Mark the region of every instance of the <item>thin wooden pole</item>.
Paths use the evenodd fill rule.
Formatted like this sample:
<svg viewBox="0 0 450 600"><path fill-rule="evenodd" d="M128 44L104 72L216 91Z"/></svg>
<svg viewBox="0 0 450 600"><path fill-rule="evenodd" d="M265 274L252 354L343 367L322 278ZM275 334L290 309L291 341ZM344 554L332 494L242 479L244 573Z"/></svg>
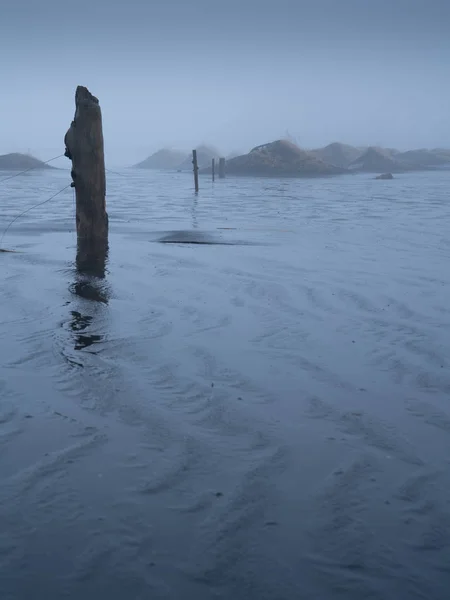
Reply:
<svg viewBox="0 0 450 600"><path fill-rule="evenodd" d="M225 178L225 158L220 158L219 161L219 178Z"/></svg>
<svg viewBox="0 0 450 600"><path fill-rule="evenodd" d="M198 172L197 155L197 151L195 148L192 152L193 158L192 162L193 162L194 179L195 187L195 191L198 192L199 190Z"/></svg>
<svg viewBox="0 0 450 600"><path fill-rule="evenodd" d="M102 115L98 99L91 94L86 87L78 86L76 90L75 99L76 110L74 119L64 138L66 148L65 154L72 162L71 174L73 181L71 185L75 188L76 196L76 224L78 244L77 262L82 265L88 265L91 261L103 263L106 255L108 246L108 216L106 210L106 186L103 133L102 128Z"/></svg>
<svg viewBox="0 0 450 600"><path fill-rule="evenodd" d="M212 180L214 183L215 179L215 158L212 158Z"/></svg>

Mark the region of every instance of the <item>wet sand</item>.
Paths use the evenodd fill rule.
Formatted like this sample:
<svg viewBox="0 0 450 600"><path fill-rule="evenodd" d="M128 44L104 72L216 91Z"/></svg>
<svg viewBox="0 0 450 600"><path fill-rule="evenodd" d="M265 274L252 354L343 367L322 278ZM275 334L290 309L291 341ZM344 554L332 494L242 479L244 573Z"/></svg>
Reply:
<svg viewBox="0 0 450 600"><path fill-rule="evenodd" d="M0 589L2 600L23 600L33 597L99 600L163 598L230 599L447 599L450 582L450 312L449 173L412 174L384 183L362 176L320 181L223 180L213 185L204 178L198 198L190 192L190 176L127 171L108 177L108 209L111 227L109 258L103 280L76 273L73 190L19 219L4 237L2 248L21 252L1 254L0 329ZM69 173L52 172L13 179L0 186L0 227L17 214L67 184Z"/></svg>

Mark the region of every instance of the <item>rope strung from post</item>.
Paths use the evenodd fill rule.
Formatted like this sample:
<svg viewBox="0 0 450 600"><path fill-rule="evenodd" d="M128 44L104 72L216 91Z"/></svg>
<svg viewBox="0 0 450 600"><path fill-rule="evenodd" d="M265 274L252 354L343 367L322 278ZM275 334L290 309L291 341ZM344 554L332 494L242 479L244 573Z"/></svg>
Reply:
<svg viewBox="0 0 450 600"><path fill-rule="evenodd" d="M63 188L44 201L34 205L22 212L13 219L8 225L4 231L0 240L0 247L2 243L5 235L13 223L21 217L32 210L47 203L53 199L67 189L72 185L70 183Z"/></svg>
<svg viewBox="0 0 450 600"><path fill-rule="evenodd" d="M128 174L121 173L116 171L114 171L105 167L105 171L113 174L121 176L125 176L125 178Z"/></svg>
<svg viewBox="0 0 450 600"><path fill-rule="evenodd" d="M0 183L14 178L20 175L24 174L37 168L39 168L39 166L35 166L30 168L23 171L17 173L11 176L5 177L7 178L0 179ZM43 164L47 164L55 160L64 156L64 154L57 156L48 160L43 162Z"/></svg>

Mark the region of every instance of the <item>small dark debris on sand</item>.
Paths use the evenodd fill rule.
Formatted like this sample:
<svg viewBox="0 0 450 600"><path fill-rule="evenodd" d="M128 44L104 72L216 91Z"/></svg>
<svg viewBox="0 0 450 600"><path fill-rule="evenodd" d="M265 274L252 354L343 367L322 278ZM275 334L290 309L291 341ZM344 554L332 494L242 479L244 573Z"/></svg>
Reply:
<svg viewBox="0 0 450 600"><path fill-rule="evenodd" d="M207 245L224 245L228 246L245 245L257 245L253 242L241 241L227 241L207 233L194 230L193 231L187 230L177 231L170 232L156 240L158 243L171 244Z"/></svg>

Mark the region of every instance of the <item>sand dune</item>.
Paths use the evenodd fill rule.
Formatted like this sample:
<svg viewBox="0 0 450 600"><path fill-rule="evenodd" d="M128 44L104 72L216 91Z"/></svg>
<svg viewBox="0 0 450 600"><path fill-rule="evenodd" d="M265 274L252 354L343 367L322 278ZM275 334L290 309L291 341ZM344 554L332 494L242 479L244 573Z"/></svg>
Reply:
<svg viewBox="0 0 450 600"><path fill-rule="evenodd" d="M20 171L30 169L50 169L55 168L30 155L17 153L11 153L0 156L0 170Z"/></svg>

